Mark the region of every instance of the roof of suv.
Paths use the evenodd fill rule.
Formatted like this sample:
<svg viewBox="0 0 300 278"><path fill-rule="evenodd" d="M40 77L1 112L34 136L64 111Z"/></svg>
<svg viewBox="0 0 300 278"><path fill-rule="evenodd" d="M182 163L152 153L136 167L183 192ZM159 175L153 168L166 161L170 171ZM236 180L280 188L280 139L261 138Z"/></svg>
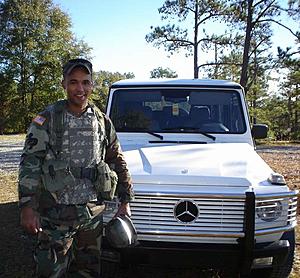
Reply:
<svg viewBox="0 0 300 278"><path fill-rule="evenodd" d="M225 88L223 87L229 88L227 87L238 89L243 88L239 84L234 82L225 80L205 79L157 79L143 80L128 79L124 80L118 81L112 84L111 88L119 88L142 87L180 87L184 86L193 87L218 87Z"/></svg>

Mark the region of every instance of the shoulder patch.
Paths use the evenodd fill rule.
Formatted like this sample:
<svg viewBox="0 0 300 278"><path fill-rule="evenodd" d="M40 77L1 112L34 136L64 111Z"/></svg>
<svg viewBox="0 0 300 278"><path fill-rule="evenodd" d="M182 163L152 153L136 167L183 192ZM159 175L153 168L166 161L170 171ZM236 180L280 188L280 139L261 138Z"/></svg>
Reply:
<svg viewBox="0 0 300 278"><path fill-rule="evenodd" d="M40 115L37 115L32 121L37 124L41 126L43 125L46 120L46 118Z"/></svg>

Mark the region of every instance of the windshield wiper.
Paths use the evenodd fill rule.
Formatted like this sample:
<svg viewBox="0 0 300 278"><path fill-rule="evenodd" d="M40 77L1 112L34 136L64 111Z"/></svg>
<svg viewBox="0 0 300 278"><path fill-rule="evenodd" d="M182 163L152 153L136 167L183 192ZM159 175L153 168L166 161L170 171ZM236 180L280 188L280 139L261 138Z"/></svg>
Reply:
<svg viewBox="0 0 300 278"><path fill-rule="evenodd" d="M144 131L151 135L152 135L162 140L163 140L163 136L154 132L150 131L145 129L146 130L142 130Z"/></svg>
<svg viewBox="0 0 300 278"><path fill-rule="evenodd" d="M178 141L174 140L166 140L162 141L149 141L149 143L170 143L174 144L172 143L181 144L207 144L207 142L197 141L180 141L176 140Z"/></svg>
<svg viewBox="0 0 300 278"><path fill-rule="evenodd" d="M125 132L145 132L158 138L162 140L163 140L163 136L157 133L156 133L144 128L130 128L132 129L125 128L127 129L123 128L122 129L118 129L118 131Z"/></svg>
<svg viewBox="0 0 300 278"><path fill-rule="evenodd" d="M199 130L199 128L195 127L168 127L170 128L165 128L162 130L178 130L182 131L195 130L199 133L215 141L216 139L216 137L212 135L205 132Z"/></svg>

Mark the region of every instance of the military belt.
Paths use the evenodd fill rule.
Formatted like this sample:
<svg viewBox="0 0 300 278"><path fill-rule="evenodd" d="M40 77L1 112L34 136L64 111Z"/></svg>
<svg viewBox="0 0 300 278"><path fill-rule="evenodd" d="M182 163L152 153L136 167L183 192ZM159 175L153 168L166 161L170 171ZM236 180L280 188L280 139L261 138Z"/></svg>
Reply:
<svg viewBox="0 0 300 278"><path fill-rule="evenodd" d="M97 178L97 171L96 167L71 167L70 170L72 174L73 174L75 178L82 179L86 178L92 180L90 181L95 182Z"/></svg>

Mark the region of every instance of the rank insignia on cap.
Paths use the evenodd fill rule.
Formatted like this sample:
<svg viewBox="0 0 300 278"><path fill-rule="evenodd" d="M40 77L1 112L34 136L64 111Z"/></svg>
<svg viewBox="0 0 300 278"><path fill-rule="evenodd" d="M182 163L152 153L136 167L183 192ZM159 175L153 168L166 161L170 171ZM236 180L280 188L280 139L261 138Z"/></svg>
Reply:
<svg viewBox="0 0 300 278"><path fill-rule="evenodd" d="M42 117L44 116L38 115L33 119L33 123L34 122L39 125L42 126L46 119L47 118Z"/></svg>

